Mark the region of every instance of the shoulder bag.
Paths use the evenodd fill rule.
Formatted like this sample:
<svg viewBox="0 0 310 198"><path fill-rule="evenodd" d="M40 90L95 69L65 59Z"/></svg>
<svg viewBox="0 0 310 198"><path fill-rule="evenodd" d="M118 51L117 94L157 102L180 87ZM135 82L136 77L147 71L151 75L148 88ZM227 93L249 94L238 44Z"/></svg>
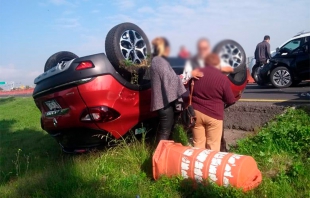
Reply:
<svg viewBox="0 0 310 198"><path fill-rule="evenodd" d="M195 126L196 121L196 117L193 106L192 105L192 97L194 85L194 80L191 80L190 90L189 101L188 106L184 108L184 109L181 114L181 116L182 124L187 128L191 128Z"/></svg>

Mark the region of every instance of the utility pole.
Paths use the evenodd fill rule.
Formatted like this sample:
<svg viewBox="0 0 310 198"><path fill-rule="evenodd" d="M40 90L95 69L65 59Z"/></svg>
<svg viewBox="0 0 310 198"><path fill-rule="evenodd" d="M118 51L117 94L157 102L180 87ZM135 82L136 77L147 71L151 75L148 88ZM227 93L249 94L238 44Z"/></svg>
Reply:
<svg viewBox="0 0 310 198"><path fill-rule="evenodd" d="M15 85L14 81L10 81L12 82L9 82L10 88L10 90L13 90L14 88L14 83Z"/></svg>

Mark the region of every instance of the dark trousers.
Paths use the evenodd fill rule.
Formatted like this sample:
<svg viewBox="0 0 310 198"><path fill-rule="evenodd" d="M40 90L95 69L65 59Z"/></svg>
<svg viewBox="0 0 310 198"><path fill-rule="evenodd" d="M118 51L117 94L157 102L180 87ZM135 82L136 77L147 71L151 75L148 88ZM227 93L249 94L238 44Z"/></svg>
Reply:
<svg viewBox="0 0 310 198"><path fill-rule="evenodd" d="M224 137L224 125L223 128L221 140L220 151L223 152L227 152L228 151L226 147L226 141Z"/></svg>
<svg viewBox="0 0 310 198"><path fill-rule="evenodd" d="M171 134L172 129L174 124L174 117L175 113L174 112L173 103L170 103L168 106L162 109L158 110L159 120L159 129L157 133L156 139L157 143L161 140L168 140Z"/></svg>
<svg viewBox="0 0 310 198"><path fill-rule="evenodd" d="M267 60L262 60L264 61L256 61L256 65L261 66L267 63Z"/></svg>

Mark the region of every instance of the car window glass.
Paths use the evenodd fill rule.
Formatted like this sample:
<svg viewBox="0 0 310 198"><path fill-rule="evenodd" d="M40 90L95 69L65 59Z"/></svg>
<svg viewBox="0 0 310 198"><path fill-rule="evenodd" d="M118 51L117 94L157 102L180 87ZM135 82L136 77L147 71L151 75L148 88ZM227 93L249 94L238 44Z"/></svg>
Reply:
<svg viewBox="0 0 310 198"><path fill-rule="evenodd" d="M281 49L287 49L291 51L296 49L296 48L300 47L301 43L301 39L296 39L294 40L293 40L284 45Z"/></svg>

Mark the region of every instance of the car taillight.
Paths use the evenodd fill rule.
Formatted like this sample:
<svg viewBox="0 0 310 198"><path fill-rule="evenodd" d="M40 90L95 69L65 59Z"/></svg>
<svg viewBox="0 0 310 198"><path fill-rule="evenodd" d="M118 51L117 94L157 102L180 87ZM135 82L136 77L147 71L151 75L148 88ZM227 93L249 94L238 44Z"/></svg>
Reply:
<svg viewBox="0 0 310 198"><path fill-rule="evenodd" d="M101 106L99 107L92 107L84 110L81 116L81 121L86 121L86 122L90 121L101 122L108 122L113 120L119 117L120 115L118 112L113 109L110 108L105 106Z"/></svg>
<svg viewBox="0 0 310 198"><path fill-rule="evenodd" d="M79 64L76 68L76 70L82 70L92 68L94 67L93 63L90 61L82 61L84 62L80 62Z"/></svg>

